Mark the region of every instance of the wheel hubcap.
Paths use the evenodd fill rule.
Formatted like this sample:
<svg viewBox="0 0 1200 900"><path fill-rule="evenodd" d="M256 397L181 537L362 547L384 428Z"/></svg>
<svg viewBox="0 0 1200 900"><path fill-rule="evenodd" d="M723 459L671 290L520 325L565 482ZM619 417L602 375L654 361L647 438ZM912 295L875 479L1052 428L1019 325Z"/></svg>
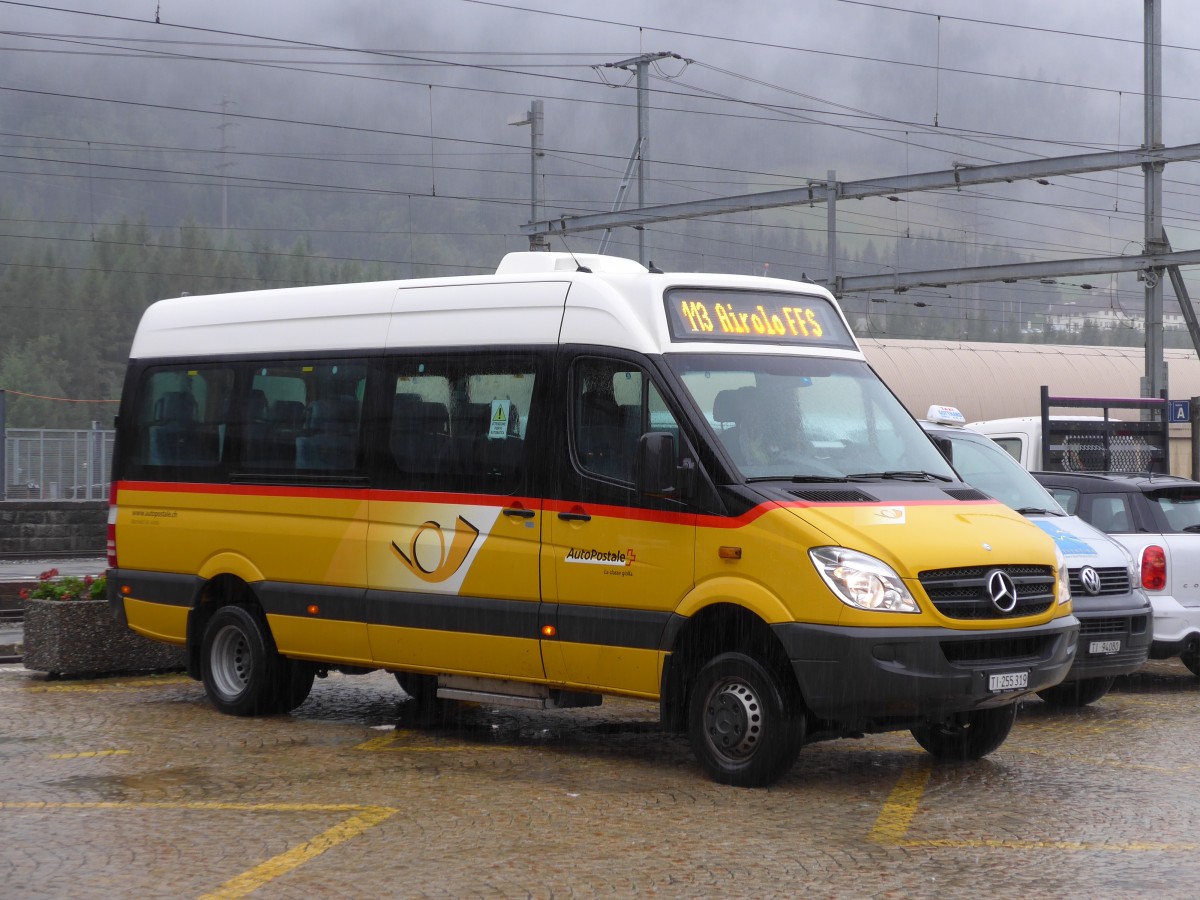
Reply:
<svg viewBox="0 0 1200 900"><path fill-rule="evenodd" d="M731 682L719 686L712 693L705 714L705 730L709 740L715 750L730 759L743 759L752 754L757 746L762 733L762 716L761 703L749 686L742 682Z"/></svg>
<svg viewBox="0 0 1200 900"><path fill-rule="evenodd" d="M235 698L245 690L250 680L252 668L252 659L249 646L241 630L233 626L227 626L218 633L213 641L210 660L212 677L216 688L225 698Z"/></svg>

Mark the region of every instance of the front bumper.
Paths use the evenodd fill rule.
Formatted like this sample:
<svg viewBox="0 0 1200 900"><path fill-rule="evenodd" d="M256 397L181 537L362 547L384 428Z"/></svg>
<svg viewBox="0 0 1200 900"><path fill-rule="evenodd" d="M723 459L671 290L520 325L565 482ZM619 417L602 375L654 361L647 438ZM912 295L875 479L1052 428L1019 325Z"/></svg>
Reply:
<svg viewBox="0 0 1200 900"><path fill-rule="evenodd" d="M1076 598L1074 613L1080 622L1075 661L1064 681L1069 681L1129 674L1142 667L1149 656L1153 631L1151 609L1127 596ZM1113 643L1118 644L1118 649L1112 650Z"/></svg>
<svg viewBox="0 0 1200 900"><path fill-rule="evenodd" d="M1039 626L987 631L954 631L942 628L868 628L789 623L772 626L786 649L808 709L814 716L837 724L846 730L876 731L922 721L942 719L959 712L1004 705L1024 696L1060 683L1074 662L1079 620L1068 615ZM1026 672L1029 680L1023 689L1001 691L989 691L989 675Z"/></svg>

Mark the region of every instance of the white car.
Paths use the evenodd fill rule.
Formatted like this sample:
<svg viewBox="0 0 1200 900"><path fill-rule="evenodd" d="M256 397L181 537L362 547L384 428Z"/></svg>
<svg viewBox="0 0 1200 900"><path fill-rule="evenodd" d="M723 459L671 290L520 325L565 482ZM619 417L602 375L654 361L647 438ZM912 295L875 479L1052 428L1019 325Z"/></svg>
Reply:
<svg viewBox="0 0 1200 900"><path fill-rule="evenodd" d="M1074 512L1124 545L1140 563L1141 582L1154 608L1153 637L1150 656L1156 659L1178 657L1195 674L1200 676L1200 482L1169 475L1094 474L1055 472L1039 472L1033 474L1069 512Z"/></svg>

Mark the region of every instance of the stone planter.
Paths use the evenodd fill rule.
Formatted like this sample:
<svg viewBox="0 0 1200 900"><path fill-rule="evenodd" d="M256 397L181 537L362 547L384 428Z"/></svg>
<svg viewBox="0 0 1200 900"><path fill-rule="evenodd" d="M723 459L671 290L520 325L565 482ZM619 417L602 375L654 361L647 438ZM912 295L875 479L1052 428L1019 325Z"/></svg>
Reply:
<svg viewBox="0 0 1200 900"><path fill-rule="evenodd" d="M28 669L47 672L55 676L81 676L183 669L186 665L185 648L150 640L115 622L107 600L82 600L64 601L29 599L26 603L24 622L24 666Z"/></svg>

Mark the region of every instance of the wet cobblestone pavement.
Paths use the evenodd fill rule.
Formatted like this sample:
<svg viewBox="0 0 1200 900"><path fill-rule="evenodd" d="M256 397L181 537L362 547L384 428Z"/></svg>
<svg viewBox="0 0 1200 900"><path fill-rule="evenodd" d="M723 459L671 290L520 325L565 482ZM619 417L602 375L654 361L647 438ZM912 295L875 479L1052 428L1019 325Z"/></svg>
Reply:
<svg viewBox="0 0 1200 900"><path fill-rule="evenodd" d="M1024 703L1009 741L985 761L936 764L905 732L806 746L791 774L767 791L724 788L705 779L684 738L661 734L651 705L610 699L600 708L539 713L474 707L443 727L415 727L404 720L401 691L386 673L320 679L308 701L290 716L238 720L213 711L199 684L179 675L51 682L18 666L0 667L0 885L6 898L595 897L653 894L665 897L1194 897L1200 873L1200 682L1176 662L1152 663L1093 706L1077 712L1058 712L1035 700Z"/></svg>

